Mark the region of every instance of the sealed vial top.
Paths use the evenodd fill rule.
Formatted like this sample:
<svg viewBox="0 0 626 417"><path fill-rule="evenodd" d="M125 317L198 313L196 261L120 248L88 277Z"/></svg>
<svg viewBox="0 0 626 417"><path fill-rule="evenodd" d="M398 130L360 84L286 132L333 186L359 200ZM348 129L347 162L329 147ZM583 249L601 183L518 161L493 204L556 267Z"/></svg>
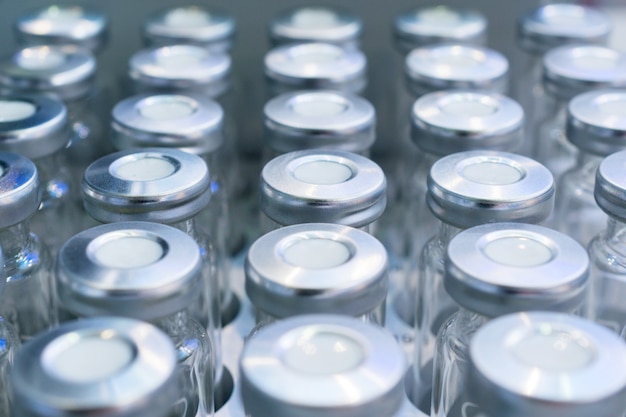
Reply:
<svg viewBox="0 0 626 417"><path fill-rule="evenodd" d="M176 353L170 338L157 328L147 323L119 317L106 317L67 322L52 330L40 334L26 344L17 352L11 372L11 378L14 394L15 414L24 417L65 417L81 415L97 415L105 417L163 417L167 415L177 397Z"/></svg>
<svg viewBox="0 0 626 417"><path fill-rule="evenodd" d="M606 156L612 153L617 152L626 148L626 90L601 90L580 94L568 102L568 111L566 135L569 141L583 151L602 156Z"/></svg>
<svg viewBox="0 0 626 417"><path fill-rule="evenodd" d="M19 43L29 45L73 45L94 51L100 50L106 42L108 36L109 24L108 16L101 11L81 5L69 5L55 4L29 12L18 17L14 24L14 30Z"/></svg>
<svg viewBox="0 0 626 417"><path fill-rule="evenodd" d="M550 49L570 43L606 44L612 25L608 16L601 11L594 8L582 5L563 3L554 3L540 6L527 12L518 20L518 40L521 47L528 52L537 55L542 55Z"/></svg>
<svg viewBox="0 0 626 417"><path fill-rule="evenodd" d="M71 139L73 134L68 117L67 109L63 102L52 97L41 95L14 95L0 97L0 150L19 153L33 160L50 155L66 147Z"/></svg>
<svg viewBox="0 0 626 417"><path fill-rule="evenodd" d="M0 85L3 89L14 92L39 93L47 93L55 95L64 100L69 100L81 98L91 91L96 70L96 59L89 51L71 46L57 46L43 45L23 48L12 55L0 59Z"/></svg>
<svg viewBox="0 0 626 417"><path fill-rule="evenodd" d="M280 225L289 225L301 223L335 223L358 228L370 224L382 214L386 205L386 181L384 173L378 165L367 158L352 153L337 151L312 151L292 152L279 156L268 162L262 170L260 182L260 206L265 215Z"/></svg>
<svg viewBox="0 0 626 417"><path fill-rule="evenodd" d="M199 289L202 284L201 271L202 260L200 250L194 240L184 232L167 225L147 222L119 222L94 227L81 232L68 240L60 250L57 262L57 290L63 306L80 316L117 315L144 320L153 320L167 316L184 309L197 298Z"/></svg>
<svg viewBox="0 0 626 417"><path fill-rule="evenodd" d="M209 170L205 162L198 156L175 149L159 148L146 148L141 150L132 149L109 154L93 162L85 171L82 183L84 205L89 214L102 223L137 220L164 223L173 223L188 219L206 207L210 198L210 181Z"/></svg>
<svg viewBox="0 0 626 417"><path fill-rule="evenodd" d="M190 44L197 45L214 52L227 52L232 46L236 26L233 17L224 11L210 7L195 5L188 5L161 10L149 16L144 22L142 28L142 34L144 41L147 45L159 45Z"/></svg>
<svg viewBox="0 0 626 417"><path fill-rule="evenodd" d="M309 223L284 227L265 234L254 242L250 248L245 262L246 292L254 306L275 317L281 318L304 314L319 313L340 314L359 316L372 311L384 301L388 287L387 267L388 263L386 250L380 242L368 233L346 226L321 223Z"/></svg>
<svg viewBox="0 0 626 417"><path fill-rule="evenodd" d="M180 149L195 154L206 154L218 149L223 143L222 127L224 114L221 106L214 101L202 95L189 94L154 94L148 93L133 96L118 102L112 110L112 132L111 139L114 146L118 149L124 149L150 147L168 147Z"/></svg>
<svg viewBox="0 0 626 417"><path fill-rule="evenodd" d="M300 91L282 94L270 100L265 106L265 141L274 151L285 152L307 149L329 148L359 153L367 151L373 144L375 140L375 120L376 114L373 105L365 99L353 94L327 90L320 91Z"/></svg>
<svg viewBox="0 0 626 417"><path fill-rule="evenodd" d="M196 45L169 45L144 49L133 54L129 60L129 75L138 90L187 90L205 93L212 97L217 97L226 91L230 85L228 78L231 71L231 58L225 53L215 53Z"/></svg>
<svg viewBox="0 0 626 417"><path fill-rule="evenodd" d="M405 372L404 354L393 336L384 329L350 317L330 315L305 315L286 319L264 327L245 344L240 363L242 394L245 410L253 417L345 417L390 416L400 407L404 391L403 377Z"/></svg>
<svg viewBox="0 0 626 417"><path fill-rule="evenodd" d="M553 176L547 168L532 159L512 153L492 151L468 151L457 153L441 158L432 166L428 178L427 204L435 216L445 223L462 228L467 228L485 223L502 222L540 223L548 217L554 205L554 183Z"/></svg>
<svg viewBox="0 0 626 417"><path fill-rule="evenodd" d="M449 42L475 44L481 45L485 43L488 23L486 17L479 11L463 8L457 8L444 5L438 5L410 9L396 16L393 23L394 41L401 52L406 53L415 48L432 44Z"/></svg>
<svg viewBox="0 0 626 417"><path fill-rule="evenodd" d="M341 46L353 46L357 44L362 31L362 21L352 13L338 7L320 6L301 6L281 12L269 23L269 36L273 45L280 45L289 43L312 42L322 42L335 44Z"/></svg>
<svg viewBox="0 0 626 417"><path fill-rule="evenodd" d="M610 216L618 219L623 222L626 222L626 177L624 173L626 169L626 151L619 151L604 158L597 170L594 191L594 195L597 205Z"/></svg>
<svg viewBox="0 0 626 417"><path fill-rule="evenodd" d="M499 92L504 92L507 88L507 78L509 66L507 59L497 51L482 47L458 44L434 44L415 49L408 54L405 61L405 71L409 88L419 95L439 90L458 88L481 89Z"/></svg>
<svg viewBox="0 0 626 417"><path fill-rule="evenodd" d="M543 82L546 89L549 93L563 100L568 100L579 94L593 89L626 87L626 53L605 47L592 45L566 45L552 49L543 57Z"/></svg>
<svg viewBox="0 0 626 417"><path fill-rule="evenodd" d="M9 152L0 152L0 228L6 228L22 222L35 213L38 209L41 200L40 185L39 178L35 164L29 159L20 154Z"/></svg>
<svg viewBox="0 0 626 417"><path fill-rule="evenodd" d="M474 402L490 416L512 417L517 416L553 417L555 413L575 417L602 416L621 416L626 408L626 373L620 371L626 368L626 344L615 334L603 326L581 318L560 313L530 312L505 316L488 322L477 331L470 343L470 364L467 382L469 400Z"/></svg>
<svg viewBox="0 0 626 417"><path fill-rule="evenodd" d="M521 145L524 120L524 111L517 102L501 94L483 91L459 90L450 90L431 93L419 98L412 107L412 140L419 148L436 155L442 155L469 150L485 149L511 151Z"/></svg>
<svg viewBox="0 0 626 417"><path fill-rule="evenodd" d="M587 292L589 261L586 249L569 236L542 226L518 223L492 223L478 226L462 231L451 240L448 246L445 267L444 284L447 292L458 304L471 311L489 317L495 317L514 312L536 310L544 310L570 312L583 305Z"/></svg>
<svg viewBox="0 0 626 417"><path fill-rule="evenodd" d="M366 58L362 52L356 49L347 50L335 45L327 43L305 43L303 44L291 44L277 47L269 51L264 57L265 74L272 82L294 88L311 89L331 89L354 92L360 91L365 84Z"/></svg>

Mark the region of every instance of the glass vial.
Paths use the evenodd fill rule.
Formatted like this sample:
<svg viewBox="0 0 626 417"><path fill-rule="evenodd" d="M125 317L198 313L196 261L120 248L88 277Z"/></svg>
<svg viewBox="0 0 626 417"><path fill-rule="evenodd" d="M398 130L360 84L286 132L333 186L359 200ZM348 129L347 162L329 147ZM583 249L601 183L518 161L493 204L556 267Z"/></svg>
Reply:
<svg viewBox="0 0 626 417"><path fill-rule="evenodd" d="M467 376L467 385L472 403L486 417L510 417L522 415L530 415L538 417L553 417L556 409L565 416L622 416L626 407L626 375L618 370L626 366L626 345L614 335L602 327L583 319L565 314L542 312L530 312L510 315L493 320L478 330L471 342L469 352L470 367Z"/></svg>
<svg viewBox="0 0 626 417"><path fill-rule="evenodd" d="M592 238L599 234L606 226L606 215L597 205L593 197L596 172L603 158L613 153L626 149L626 120L623 110L626 106L626 90L601 90L581 94L570 100L567 109L567 118L566 137L578 150L578 162L574 167L564 173L557 187L554 221L555 228L573 237L586 247Z"/></svg>
<svg viewBox="0 0 626 417"><path fill-rule="evenodd" d="M385 248L376 238L362 231L346 226L322 223L309 223L284 227L265 234L254 242L248 252L245 262L245 286L247 295L255 308L256 324L263 326L280 319L298 315L319 313L338 314L356 317L363 321L384 325L385 300L388 288L387 254Z"/></svg>
<svg viewBox="0 0 626 417"><path fill-rule="evenodd" d="M242 394L246 415L253 417L268 417L315 416L336 417L348 415L356 417L375 416L392 416L399 410L404 392L403 378L406 368L405 359L402 351L391 334L381 328L350 317L329 315L306 315L283 320L265 327L246 343L240 362Z"/></svg>
<svg viewBox="0 0 626 417"><path fill-rule="evenodd" d="M60 302L65 309L80 317L121 316L150 322L166 333L175 346L179 372L179 392L181 404L186 404L184 417L193 417L198 413L211 415L213 407L212 388L214 346L203 327L193 319L203 291L202 264L200 249L190 236L179 230L162 224L143 222L118 222L88 229L74 236L64 245L59 253L56 280Z"/></svg>
<svg viewBox="0 0 626 417"><path fill-rule="evenodd" d="M15 400L13 415L27 417L50 417L64 415L105 415L113 417L134 416L168 417L176 414L172 407L178 396L176 360L176 352L168 336L150 324L131 319L107 317L87 319L66 323L49 332L42 333L21 348L16 356L11 376Z"/></svg>
<svg viewBox="0 0 626 417"><path fill-rule="evenodd" d="M436 350L433 361L433 387L431 416L444 417L461 415L467 388L464 378L467 372L468 347L472 336L486 321L509 313L538 310L562 312L572 314L584 314L588 295L589 261L585 248L566 235L545 227L525 224L497 223L474 227L460 233L453 238L448 246L445 264L444 286L447 292L461 309L447 320L437 335Z"/></svg>
<svg viewBox="0 0 626 417"><path fill-rule="evenodd" d="M0 316L0 414L6 416L10 416L11 412L12 402L9 371L13 363L14 356L16 351L20 346L20 342L19 337L13 326L8 323L5 318ZM3 271L0 275L0 294L4 292L7 281ZM0 262L4 263L4 257L0 251ZM0 303L2 302L0 298Z"/></svg>

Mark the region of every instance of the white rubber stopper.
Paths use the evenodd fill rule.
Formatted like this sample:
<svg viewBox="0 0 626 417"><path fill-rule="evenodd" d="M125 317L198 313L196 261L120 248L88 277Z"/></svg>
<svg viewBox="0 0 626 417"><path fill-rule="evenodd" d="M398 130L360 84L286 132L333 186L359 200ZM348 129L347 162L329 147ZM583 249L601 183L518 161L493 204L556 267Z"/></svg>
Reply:
<svg viewBox="0 0 626 417"><path fill-rule="evenodd" d="M433 61L429 65L435 64L444 67L440 70L442 71L442 76L449 72L449 71L453 71L457 73L465 68L470 68L478 66L483 62L475 56L463 54L452 54L450 55L441 55L433 58ZM449 67L451 69L445 69L445 67Z"/></svg>
<svg viewBox="0 0 626 417"><path fill-rule="evenodd" d="M153 181L168 177L176 171L176 167L167 159L155 157L145 157L139 159L129 160L118 165L112 166L111 173L118 178L129 181Z"/></svg>
<svg viewBox="0 0 626 417"><path fill-rule="evenodd" d="M345 103L334 100L327 96L321 95L317 95L315 96L309 97L305 100L298 100L291 104L291 109L296 113L302 116L313 118L322 118L337 115L346 111L348 107Z"/></svg>
<svg viewBox="0 0 626 417"><path fill-rule="evenodd" d="M597 109L602 112L611 115L618 117L626 117L626 100L620 100L613 100L602 102L597 104Z"/></svg>
<svg viewBox="0 0 626 417"><path fill-rule="evenodd" d="M483 162L465 166L461 173L467 179L473 182L488 185L506 185L518 182L522 177L522 173L516 168L507 164L496 162Z"/></svg>
<svg viewBox="0 0 626 417"><path fill-rule="evenodd" d="M206 58L207 52L205 51L185 49L181 50L180 49L164 48L155 56L155 60L160 67L171 70L183 70L196 67Z"/></svg>
<svg viewBox="0 0 626 417"><path fill-rule="evenodd" d="M203 9L189 7L191 8L181 8L175 9L167 13L164 18L164 22L167 26L187 28L192 27L203 27L210 23L212 19L210 14Z"/></svg>
<svg viewBox="0 0 626 417"><path fill-rule="evenodd" d="M619 63L615 56L608 56L586 55L575 56L572 62L572 66L582 69L595 70L611 70L617 67Z"/></svg>
<svg viewBox="0 0 626 417"><path fill-rule="evenodd" d="M455 100L444 103L441 107L444 112L451 115L462 117L485 117L497 112L497 107L475 100Z"/></svg>
<svg viewBox="0 0 626 417"><path fill-rule="evenodd" d="M558 11L557 13L550 11L554 10L550 8L544 9L547 11L542 16L543 22L551 26L569 28L573 26L580 26L586 24L585 13L584 9L577 5L569 5L559 4Z"/></svg>
<svg viewBox="0 0 626 417"><path fill-rule="evenodd" d="M109 268L120 268L127 269L140 268L154 263L158 261L163 257L164 253L162 246L157 242L151 239L144 237L120 237L106 241L93 250L93 255L96 261L102 265Z"/></svg>
<svg viewBox="0 0 626 417"><path fill-rule="evenodd" d="M24 101L12 100L0 100L0 122L12 122L22 120L32 116L36 113L36 106L29 102Z"/></svg>
<svg viewBox="0 0 626 417"><path fill-rule="evenodd" d="M447 7L433 7L424 9L417 12L416 17L420 24L431 26L430 25L439 27L443 26L454 27L458 25L461 21L461 17L458 12Z"/></svg>
<svg viewBox="0 0 626 417"><path fill-rule="evenodd" d="M45 47L35 47L23 50L18 56L17 63L18 66L24 69L31 70L48 70L58 68L66 61L66 55L59 51Z"/></svg>
<svg viewBox="0 0 626 417"><path fill-rule="evenodd" d="M343 51L339 48L315 48L309 49L297 50L290 55L291 60L298 64L303 66L310 65L312 66L329 64L337 61L343 56Z"/></svg>
<svg viewBox="0 0 626 417"><path fill-rule="evenodd" d="M298 240L287 247L284 251L283 255L286 262L292 265L308 269L321 269L332 268L343 264L350 259L350 252L346 245L335 240L319 238L307 239Z"/></svg>
<svg viewBox="0 0 626 417"><path fill-rule="evenodd" d="M140 114L144 117L153 120L176 120L188 117L196 111L193 105L185 100L178 100L174 97L162 100L144 101L139 109Z"/></svg>
<svg viewBox="0 0 626 417"><path fill-rule="evenodd" d="M343 183L349 180L353 175L351 168L345 165L336 162L328 161L313 161L298 166L293 173L295 178L300 181L305 183L319 185L330 185Z"/></svg>
<svg viewBox="0 0 626 417"><path fill-rule="evenodd" d="M339 19L336 13L332 10L315 8L304 8L293 14L291 22L293 26L305 29L322 29L335 27L339 24Z"/></svg>
<svg viewBox="0 0 626 417"><path fill-rule="evenodd" d="M553 257L552 250L544 244L536 240L525 237L508 237L500 238L488 243L483 249L484 252L488 258L497 263L509 266L527 268L542 265L550 261Z"/></svg>

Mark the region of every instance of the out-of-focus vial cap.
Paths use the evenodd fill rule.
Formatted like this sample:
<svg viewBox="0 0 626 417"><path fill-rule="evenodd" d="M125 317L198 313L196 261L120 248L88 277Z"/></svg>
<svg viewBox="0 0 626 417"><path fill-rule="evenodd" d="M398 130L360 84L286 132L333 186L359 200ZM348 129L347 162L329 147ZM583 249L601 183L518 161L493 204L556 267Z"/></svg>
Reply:
<svg viewBox="0 0 626 417"><path fill-rule="evenodd" d="M626 166L626 151L621 151L612 154L604 158L597 170L594 191L594 197L597 204L600 208L610 216L618 219L623 222L626 222L626 176L624 176L624 169Z"/></svg>
<svg viewBox="0 0 626 417"><path fill-rule="evenodd" d="M20 154L9 152L0 152L0 228L6 228L22 222L27 219L37 211L39 207L41 199L40 183L37 169L34 163L29 159Z"/></svg>
<svg viewBox="0 0 626 417"><path fill-rule="evenodd" d="M16 415L32 417L46 417L93 414L111 417L135 416L140 417L165 417L170 412L177 397L177 386L176 355L174 347L168 336L152 325L144 322L123 318L106 317L67 322L52 330L38 335L27 343L17 352L11 372L11 378L14 395L14 410Z"/></svg>
<svg viewBox="0 0 626 417"><path fill-rule="evenodd" d="M467 379L468 399L487 415L507 417L526 415L541 417L553 417L556 409L564 415L575 417L594 416L621 416L626 408L626 373L620 371L626 368L626 345L619 337L603 326L575 316L560 313L538 312L528 312L501 317L488 322L477 331L470 342L469 357L470 364Z"/></svg>
<svg viewBox="0 0 626 417"><path fill-rule="evenodd" d="M533 54L542 55L552 48L571 43L605 44L611 31L612 25L610 19L604 12L588 6L564 3L555 3L541 6L529 11L518 20L518 41L522 49Z"/></svg>
<svg viewBox="0 0 626 417"><path fill-rule="evenodd" d="M93 52L98 52L106 45L109 28L109 18L105 13L90 6L65 4L54 4L19 16L14 23L14 30L18 43L25 45L72 45L87 49Z"/></svg>
<svg viewBox="0 0 626 417"><path fill-rule="evenodd" d="M483 91L461 90L432 92L419 98L412 107L411 117L412 121L411 139L421 149L430 153L441 156L457 152L482 149L512 151L521 145L524 121L524 111L516 101L498 93Z"/></svg>
<svg viewBox="0 0 626 417"><path fill-rule="evenodd" d="M392 416L399 409L404 393L403 377L406 370L404 354L393 336L384 329L351 317L331 315L304 315L279 321L263 328L245 344L240 363L242 396L246 413L253 417L312 417L320 415L338 417Z"/></svg>

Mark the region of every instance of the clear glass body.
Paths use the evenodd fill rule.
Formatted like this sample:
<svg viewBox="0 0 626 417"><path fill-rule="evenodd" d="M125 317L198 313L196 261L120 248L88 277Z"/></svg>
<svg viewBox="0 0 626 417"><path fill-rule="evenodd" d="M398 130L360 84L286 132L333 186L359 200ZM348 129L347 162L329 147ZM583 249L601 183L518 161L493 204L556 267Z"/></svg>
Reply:
<svg viewBox="0 0 626 417"><path fill-rule="evenodd" d="M34 233L31 233L27 221L4 229L0 229L0 245L4 258L3 268L7 281L0 305L0 313L15 329L22 341L30 339L38 333L54 327L58 324L56 303L54 297L54 284L51 258L45 245Z"/></svg>
<svg viewBox="0 0 626 417"><path fill-rule="evenodd" d="M529 127L535 126L538 122L538 118L546 113L546 99L542 81L542 55L530 54L524 54L525 60L519 79L514 84L515 88L514 97L524 110L525 121L525 125ZM525 129L525 136L521 147L517 152L526 156L534 157L534 153L537 145L534 137L532 127Z"/></svg>
<svg viewBox="0 0 626 417"><path fill-rule="evenodd" d="M9 369L13 362L13 359L16 349L18 349L20 344L19 339L16 332L13 328L4 318L0 317L0 415L5 416L11 416L12 400L10 393Z"/></svg>

